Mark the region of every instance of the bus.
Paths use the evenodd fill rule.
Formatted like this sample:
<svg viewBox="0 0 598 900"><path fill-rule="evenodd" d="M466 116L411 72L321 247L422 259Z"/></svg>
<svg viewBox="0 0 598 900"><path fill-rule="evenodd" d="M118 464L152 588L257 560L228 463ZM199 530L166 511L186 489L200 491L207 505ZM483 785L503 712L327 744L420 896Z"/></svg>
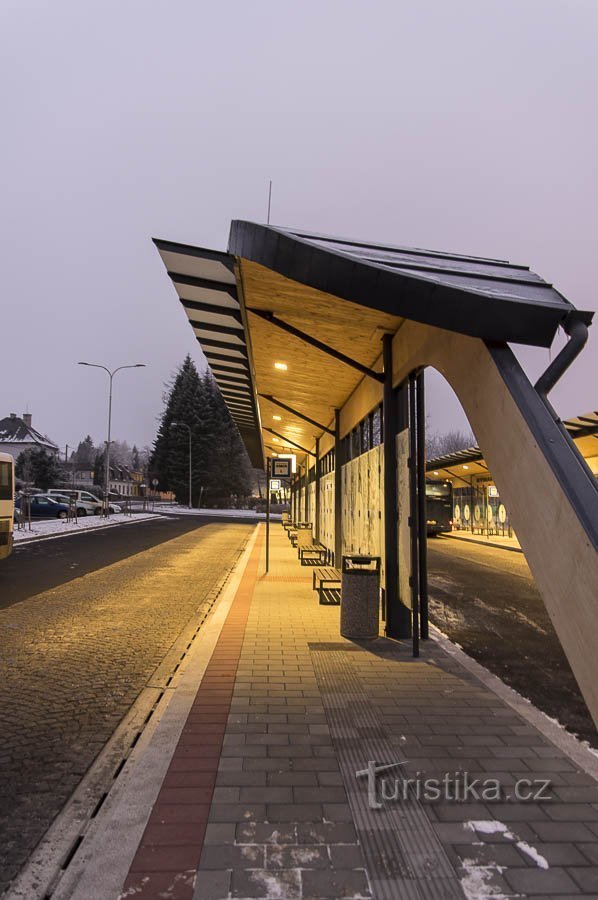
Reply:
<svg viewBox="0 0 598 900"><path fill-rule="evenodd" d="M0 559L5 558L11 554L13 543L14 513L14 459L12 455L5 453L0 453Z"/></svg>
<svg viewBox="0 0 598 900"><path fill-rule="evenodd" d="M431 481L426 480L426 506L427 532L428 536L436 536L441 533L452 531L453 507L452 484L449 482Z"/></svg>

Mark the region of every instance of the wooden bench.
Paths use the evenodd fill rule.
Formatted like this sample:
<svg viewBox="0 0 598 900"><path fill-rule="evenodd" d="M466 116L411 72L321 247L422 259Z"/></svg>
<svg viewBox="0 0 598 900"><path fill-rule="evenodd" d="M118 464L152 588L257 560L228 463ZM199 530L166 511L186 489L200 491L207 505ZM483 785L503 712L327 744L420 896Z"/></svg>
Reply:
<svg viewBox="0 0 598 900"><path fill-rule="evenodd" d="M322 545L318 543L308 545L298 546L298 558L302 565L320 565L326 562L326 548Z"/></svg>
<svg viewBox="0 0 598 900"><path fill-rule="evenodd" d="M313 590L318 592L320 605L339 605L341 597L341 589L342 579L341 572L337 569L333 567L319 567L314 569L313 576Z"/></svg>

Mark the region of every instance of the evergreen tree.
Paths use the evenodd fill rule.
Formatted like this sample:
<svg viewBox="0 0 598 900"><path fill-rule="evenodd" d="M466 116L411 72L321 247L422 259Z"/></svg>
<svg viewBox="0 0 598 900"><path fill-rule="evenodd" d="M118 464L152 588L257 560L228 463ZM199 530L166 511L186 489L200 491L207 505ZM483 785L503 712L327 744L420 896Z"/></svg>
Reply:
<svg viewBox="0 0 598 900"><path fill-rule="evenodd" d="M134 471L139 471L141 467L140 460L140 456L138 448L134 444L131 453L131 466Z"/></svg>
<svg viewBox="0 0 598 900"><path fill-rule="evenodd" d="M96 453L93 465L94 472L93 479L93 484L98 486L103 487L105 483L104 460L104 452L98 450Z"/></svg>
<svg viewBox="0 0 598 900"><path fill-rule="evenodd" d="M189 434L188 425L191 431L192 477L192 504L197 506L201 490L202 503L228 502L231 495L244 496L251 492L251 468L237 429L232 420L211 374L207 372L200 376L191 358L187 356L170 385L165 400L165 405L150 461L150 478L157 478L160 490L173 490L178 502L187 502L189 478Z"/></svg>
<svg viewBox="0 0 598 900"><path fill-rule="evenodd" d="M165 405L149 465L150 478L157 478L160 490L172 490L180 503L188 500L189 469L189 433L187 425L191 430L192 472L192 503L197 504L205 462L205 442L202 438L204 403L202 381L192 360L188 355L176 374L165 397Z"/></svg>
<svg viewBox="0 0 598 900"><path fill-rule="evenodd" d="M93 467L93 463L96 452L91 436L89 434L84 440L79 443L77 449L71 459L77 469L90 469Z"/></svg>
<svg viewBox="0 0 598 900"><path fill-rule="evenodd" d="M61 476L61 469L55 455L48 452L42 448L30 448L23 451L18 457L15 468L16 475L36 487L46 490L54 485Z"/></svg>

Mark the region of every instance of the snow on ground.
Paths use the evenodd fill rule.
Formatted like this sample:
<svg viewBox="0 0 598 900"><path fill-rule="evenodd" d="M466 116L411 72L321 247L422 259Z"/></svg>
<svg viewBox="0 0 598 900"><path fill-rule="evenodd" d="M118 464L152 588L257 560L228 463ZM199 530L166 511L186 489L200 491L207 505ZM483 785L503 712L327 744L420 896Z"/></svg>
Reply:
<svg viewBox="0 0 598 900"><path fill-rule="evenodd" d="M31 530L26 526L22 529L14 529L14 540L15 544L41 538L79 533L93 529L109 527L152 520L160 517L159 515L148 513L130 515L116 514L110 516L107 520L100 516L79 517L78 522L61 519L32 520Z"/></svg>
<svg viewBox="0 0 598 900"><path fill-rule="evenodd" d="M250 509L214 509L202 508L198 509L194 508L190 509L186 506L175 504L155 504L154 508L155 512L162 514L183 515L195 515L219 517L231 517L259 519L265 520L267 514ZM281 514L277 513L272 513L270 518L274 521L281 521Z"/></svg>

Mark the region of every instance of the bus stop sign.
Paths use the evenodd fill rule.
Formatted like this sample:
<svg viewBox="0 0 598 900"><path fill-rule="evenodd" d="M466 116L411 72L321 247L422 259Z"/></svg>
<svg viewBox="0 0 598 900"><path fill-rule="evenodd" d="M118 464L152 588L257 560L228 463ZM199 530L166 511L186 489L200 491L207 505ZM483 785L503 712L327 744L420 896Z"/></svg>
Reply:
<svg viewBox="0 0 598 900"><path fill-rule="evenodd" d="M279 478L289 478L291 474L291 459L272 459L271 464L271 476Z"/></svg>

